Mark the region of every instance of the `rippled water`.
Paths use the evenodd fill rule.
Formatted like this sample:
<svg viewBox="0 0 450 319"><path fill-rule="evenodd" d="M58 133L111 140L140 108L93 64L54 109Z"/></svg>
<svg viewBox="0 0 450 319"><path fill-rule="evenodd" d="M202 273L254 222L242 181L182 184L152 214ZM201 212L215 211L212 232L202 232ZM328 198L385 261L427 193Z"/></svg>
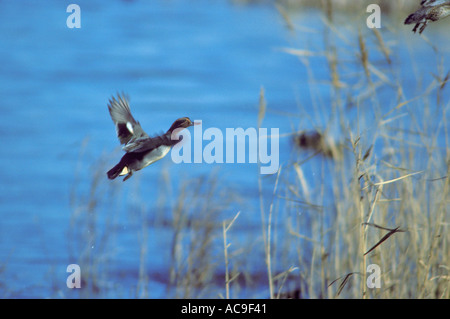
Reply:
<svg viewBox="0 0 450 319"><path fill-rule="evenodd" d="M329 105L329 68L323 56L309 59L316 79L313 86L304 64L294 56L283 52L280 48L291 47L323 52L323 25L320 12L313 10L296 13L292 19L306 31L294 34L286 28L282 18L273 5L240 5L225 1L115 1L107 4L99 1L79 1L81 9L81 29L69 29L66 25L66 5L63 1L0 2L0 83L2 124L0 128L3 146L0 152L2 175L0 183L0 297L80 297L79 292L66 289L67 265L76 262L89 243L94 254L100 244L89 239L89 232L105 233L111 230L106 218L113 209L143 205L151 212L156 211L158 199L167 189L160 174L165 168L175 192L185 179L208 175L216 170L220 186L242 196L246 201L241 219L251 224L240 228L243 232L252 227L251 220L260 221L257 164L238 165L174 164L168 158L138 173L124 186L120 181L108 182L104 173L122 156L106 106L110 95L123 91L130 95L133 114L149 134L165 131L176 118L183 116L201 120L204 128L256 127L260 89L264 88L268 109L262 127L279 128L281 135L297 130L299 121L308 129L327 125L329 109L314 109L320 96L320 105ZM112 240L107 282L101 287L110 287L100 297L135 297L139 273L140 241L148 241L146 264L150 270L150 297L166 297L168 240L172 235L168 229L151 229L145 238L137 216L121 213L113 214L113 226L121 225ZM434 73L439 57L418 37L414 38L408 29L392 35L389 41L407 41L405 46L397 45L398 80L405 82L406 94L414 95L418 78L425 82L433 76L428 71L423 77L411 71L410 62L412 58L432 66ZM79 198L88 195L92 177L99 168L103 184L114 183L115 190L105 190L95 229L79 230L74 222ZM441 43L440 52L448 56L449 46L444 30L428 28L432 43ZM293 157L289 138L280 139L280 164L287 164ZM358 65L345 70L349 81L357 81ZM274 176L265 178L264 189L267 196L273 191ZM231 218L240 208L236 206L227 207L224 217ZM312 120L299 119L299 109L310 111ZM243 296L266 297L268 292L242 292ZM356 52L349 51L349 60L355 59ZM257 271L265 273L263 263ZM442 67L448 71L448 59ZM220 247L216 258L222 258ZM355 29L362 20L355 20Z"/></svg>

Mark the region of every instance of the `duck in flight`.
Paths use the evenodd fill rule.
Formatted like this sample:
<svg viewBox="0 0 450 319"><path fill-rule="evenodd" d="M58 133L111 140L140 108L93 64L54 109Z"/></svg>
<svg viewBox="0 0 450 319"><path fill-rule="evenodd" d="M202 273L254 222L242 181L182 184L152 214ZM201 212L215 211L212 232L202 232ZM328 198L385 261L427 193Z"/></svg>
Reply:
<svg viewBox="0 0 450 319"><path fill-rule="evenodd" d="M187 117L183 117L178 119L174 122L166 133L154 137L150 137L144 131L138 121L133 118L130 110L128 97L122 94L122 96L118 94L117 98L113 97L109 100L108 109L116 128L117 137L123 146L122 148L126 153L121 159L118 164L108 171L107 175L109 179L114 179L118 176L126 175L123 181L129 179L134 172L142 169L166 156L172 146L178 143L182 140L182 136L178 136L178 139L172 139L172 133L177 129L183 129L195 124Z"/></svg>
<svg viewBox="0 0 450 319"><path fill-rule="evenodd" d="M420 35L424 31L429 21L436 21L444 18L450 15L450 0L422 0L420 4L421 6L418 10L408 16L403 24L410 24L415 23L415 26L412 31L415 33L420 25L422 25L419 31Z"/></svg>

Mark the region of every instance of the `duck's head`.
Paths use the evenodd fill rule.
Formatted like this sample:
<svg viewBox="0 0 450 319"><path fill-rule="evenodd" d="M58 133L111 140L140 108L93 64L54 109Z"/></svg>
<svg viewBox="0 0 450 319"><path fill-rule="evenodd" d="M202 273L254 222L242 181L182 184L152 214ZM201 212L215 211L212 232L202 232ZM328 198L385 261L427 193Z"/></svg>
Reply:
<svg viewBox="0 0 450 319"><path fill-rule="evenodd" d="M195 125L194 122L191 121L190 118L186 117L182 117L182 118L177 119L172 125L168 131L168 132L172 132L177 129L180 129L187 128L187 127Z"/></svg>

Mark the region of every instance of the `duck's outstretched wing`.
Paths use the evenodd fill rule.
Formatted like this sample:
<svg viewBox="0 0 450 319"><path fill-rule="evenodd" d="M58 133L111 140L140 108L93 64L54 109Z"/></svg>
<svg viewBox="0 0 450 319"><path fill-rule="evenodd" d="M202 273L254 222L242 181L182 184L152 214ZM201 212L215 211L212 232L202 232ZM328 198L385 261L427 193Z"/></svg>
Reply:
<svg viewBox="0 0 450 319"><path fill-rule="evenodd" d="M143 130L138 121L134 119L131 113L129 105L129 100L128 96L124 95L117 94L117 99L113 96L109 101L108 105L108 109L116 128L116 133L120 143L125 145L124 147L125 149L126 145L134 140L149 137Z"/></svg>
<svg viewBox="0 0 450 319"><path fill-rule="evenodd" d="M422 0L420 4L424 7L432 7L447 3L449 3L450 5L450 1L448 0Z"/></svg>

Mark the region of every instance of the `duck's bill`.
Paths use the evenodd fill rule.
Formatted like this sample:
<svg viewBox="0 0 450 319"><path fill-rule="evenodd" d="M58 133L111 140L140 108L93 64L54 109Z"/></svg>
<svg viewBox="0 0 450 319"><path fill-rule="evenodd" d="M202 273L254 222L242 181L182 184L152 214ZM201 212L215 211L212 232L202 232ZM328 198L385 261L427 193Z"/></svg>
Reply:
<svg viewBox="0 0 450 319"><path fill-rule="evenodd" d="M201 125L202 123L202 121L200 120L195 120L192 125Z"/></svg>

